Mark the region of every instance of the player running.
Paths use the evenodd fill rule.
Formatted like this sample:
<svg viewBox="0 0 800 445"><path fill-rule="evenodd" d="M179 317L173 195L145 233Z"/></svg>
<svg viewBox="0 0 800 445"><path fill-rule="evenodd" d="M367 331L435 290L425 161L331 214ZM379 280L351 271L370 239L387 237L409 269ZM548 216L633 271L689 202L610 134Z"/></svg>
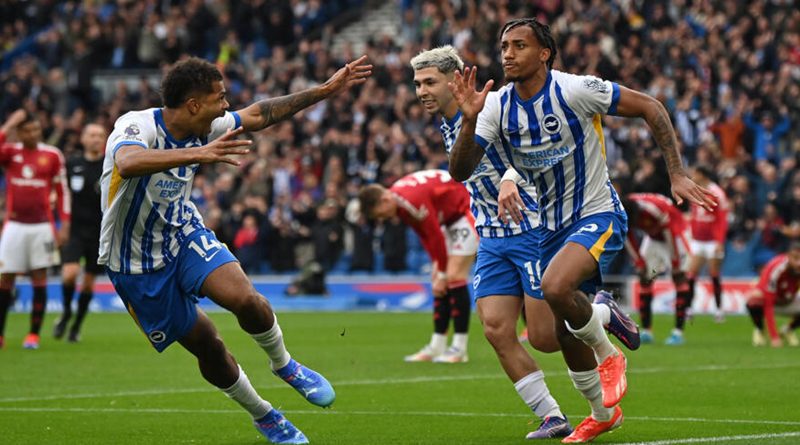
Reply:
<svg viewBox="0 0 800 445"><path fill-rule="evenodd" d="M653 343L652 318L653 281L658 274L670 272L676 291L675 314L675 326L665 343L669 345L680 345L684 343L683 331L690 302L690 291L685 272L689 257L689 247L686 235L687 228L683 215L670 199L658 194L630 194L623 201L631 229L639 229L644 235L641 245L632 231L628 233L626 244L627 249L634 260L634 264L640 281L640 299L639 310L642 327L641 340L645 343Z"/></svg>
<svg viewBox="0 0 800 445"><path fill-rule="evenodd" d="M538 250L535 227L538 223L534 186L525 183L514 169L506 167L505 153L501 151L487 153L465 184L470 193L472 212L476 219L475 227L480 239L473 285L478 311L486 338L494 348L500 362L523 401L542 420L538 429L526 435L530 439L564 437L571 433L572 429L546 385L543 372L531 356L517 340L515 331L520 312L524 309L531 335L527 338L533 347L544 352L558 351L558 343L554 335L552 312L542 298L541 293L533 288L535 261L531 261L530 253ZM454 48L448 45L419 53L411 60L417 97L430 114L442 116L441 131L448 154L461 126L461 116L447 83L453 79L455 71L463 69L463 62ZM511 218L504 212L506 207L511 213Z"/></svg>
<svg viewBox="0 0 800 445"><path fill-rule="evenodd" d="M47 269L59 263L57 248L66 241L70 228L70 194L66 187L65 162L60 149L41 143L42 133L41 125L36 117L21 109L12 113L0 129L0 165L5 168L7 186L6 219L0 238L0 348L2 348L5 323L17 274L30 274L33 290L33 299L30 329L23 342L23 347L27 349L39 349L40 331L45 313L47 300ZM51 195L54 190L56 194L56 203L61 226L57 235L54 228ZM19 143L6 143L7 135L14 129Z"/></svg>
<svg viewBox="0 0 800 445"><path fill-rule="evenodd" d="M471 305L467 280L478 246L478 239L475 229L475 221L469 208L469 195L463 185L453 181L447 172L442 170L425 170L408 175L398 180L388 189L378 184L372 184L365 187L359 193L360 209L368 219L380 221L397 217L416 232L432 261L432 288L434 299L434 332L429 343L416 353L405 357L406 362L433 361L443 363L463 363L468 361L468 333ZM451 347L446 347L447 331L452 317L454 332Z"/></svg>
<svg viewBox="0 0 800 445"><path fill-rule="evenodd" d="M696 278L703 266L708 263L708 271L711 278L716 311L715 318L717 322L722 322L724 318L722 295L722 287L720 277L721 267L725 253L725 242L727 234L729 205L724 190L711 180L712 172L707 167L699 166L694 169L694 181L699 185L708 189L714 196L718 204L712 211L708 211L703 207L692 203L690 224L691 232L691 254L687 272L690 294L688 306L690 309L694 298Z"/></svg>
<svg viewBox="0 0 800 445"><path fill-rule="evenodd" d="M68 342L78 342L80 335L80 329L92 299L96 275L104 273L104 268L97 263L102 214L101 209L100 180L103 170L104 148L108 132L99 124L89 124L84 127L80 138L83 149L83 154L68 159L66 168L68 185L72 195L72 222L69 238L62 252L62 287L63 311L54 328L54 338L61 339L65 333L72 314L72 302L76 286L76 281L81 269L80 260L84 259L84 272L78 301L77 312L68 334Z"/></svg>
<svg viewBox="0 0 800 445"><path fill-rule="evenodd" d="M629 347L638 348L639 336L635 324L614 306L590 303L585 294L594 292L614 255L622 248L627 226L625 213L610 183L605 162L600 116L607 114L645 118L666 158L676 199L689 199L712 206L706 191L694 183L683 170L674 131L665 108L651 97L591 76L576 76L551 69L558 49L548 27L533 19L517 19L504 24L501 34L501 53L504 72L509 84L490 94L493 81L489 81L480 92L475 89L475 69L465 69L463 75L457 73L451 87L462 114L461 129L450 155L450 172L456 180L467 180L488 150L505 150L512 166L537 187L540 216L540 249L541 289L556 318L557 335L574 382L592 405L592 415L586 418L564 442L587 442L622 423L622 410L618 405L627 388L625 355L608 340L603 328L604 324ZM602 389L585 390L584 384L598 378ZM601 301L608 302L606 295L598 294Z"/></svg>
<svg viewBox="0 0 800 445"><path fill-rule="evenodd" d="M765 265L760 275L758 283L751 293L747 302L747 308L755 326L753 333L752 340L754 346L762 346L766 344L763 332L765 318L770 339L770 344L774 347L782 346L781 335L790 346L799 346L800 342L793 331L800 326L800 298L798 294L800 290L800 241L793 241L790 245L787 253L778 255ZM779 331L776 326L775 314L792 316L792 320Z"/></svg>
<svg viewBox="0 0 800 445"><path fill-rule="evenodd" d="M240 165L232 156L247 154L250 141L236 139L244 130L257 131L282 120L317 102L365 81L372 71L364 56L340 69L324 84L291 95L263 100L235 112L230 112L222 75L214 65L195 57L177 63L165 76L162 83L163 107L127 113L118 119L106 146L106 156L101 184L103 211L99 263L105 265L116 291L155 349L160 352L176 340L196 357L201 373L208 382L219 388L252 415L256 428L272 443L308 443L306 437L256 392L246 375L226 348L208 316L196 306L197 297L207 297L236 316L240 325L268 355L274 372L313 404L327 408L335 401L334 390L325 378L294 360L286 350L281 329L268 301L255 290L235 258L205 225L190 198L193 176L201 164L221 162Z"/></svg>

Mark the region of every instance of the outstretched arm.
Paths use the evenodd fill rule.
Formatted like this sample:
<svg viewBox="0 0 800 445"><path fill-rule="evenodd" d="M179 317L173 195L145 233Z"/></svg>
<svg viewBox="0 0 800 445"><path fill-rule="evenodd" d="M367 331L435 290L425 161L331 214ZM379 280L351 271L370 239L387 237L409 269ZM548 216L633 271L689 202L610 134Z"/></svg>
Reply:
<svg viewBox="0 0 800 445"><path fill-rule="evenodd" d="M284 96L262 100L251 105L237 112L241 118L242 126L248 131L258 131L280 121L287 119L299 111L340 92L354 85L363 84L371 74L372 65L365 65L367 56L365 55L341 68L329 79L324 84L295 93Z"/></svg>
<svg viewBox="0 0 800 445"><path fill-rule="evenodd" d="M468 179L484 155L484 149L474 141L478 114L483 109L486 98L493 84L493 80L489 80L480 92L475 90L475 81L477 68L465 68L463 77L460 72L456 71L454 80L448 84L462 113L462 125L458 136L450 153L449 166L449 173L456 181L463 181Z"/></svg>
<svg viewBox="0 0 800 445"><path fill-rule="evenodd" d="M625 117L639 117L644 119L650 128L652 134L666 161L672 185L672 194L678 204L682 203L684 198L712 211L716 204L713 194L708 190L698 185L691 180L683 167L680 154L678 150L678 141L667 111L660 102L648 95L620 86L620 95L616 114Z"/></svg>
<svg viewBox="0 0 800 445"><path fill-rule="evenodd" d="M231 157L249 153L249 146L253 142L249 140L234 139L243 132L244 128L240 127L235 130L229 130L226 134L204 146L177 150L147 150L144 144L140 145L128 144L120 146L113 155L117 171L123 179L164 171L172 168L199 163L207 163L222 162L234 165L239 165L239 161Z"/></svg>

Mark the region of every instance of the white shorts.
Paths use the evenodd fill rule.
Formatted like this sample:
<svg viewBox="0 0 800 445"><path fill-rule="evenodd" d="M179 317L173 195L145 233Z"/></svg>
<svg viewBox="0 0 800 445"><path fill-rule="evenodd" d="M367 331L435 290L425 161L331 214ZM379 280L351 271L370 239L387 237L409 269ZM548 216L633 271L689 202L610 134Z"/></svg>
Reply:
<svg viewBox="0 0 800 445"><path fill-rule="evenodd" d="M647 270L654 276L666 272L674 273L687 270L690 250L684 235L675 240L677 248L678 262L681 271L672 271L672 250L665 241L655 240L648 236L645 236L641 244L640 253L646 264Z"/></svg>
<svg viewBox="0 0 800 445"><path fill-rule="evenodd" d="M703 258L708 259L724 259L724 251L717 253L716 250L719 245L718 241L704 241L692 240L690 244L691 248L692 255Z"/></svg>
<svg viewBox="0 0 800 445"><path fill-rule="evenodd" d="M787 315L791 316L800 314L800 296L795 296L794 300L787 305L780 306L776 305L774 307L774 311L776 315Z"/></svg>
<svg viewBox="0 0 800 445"><path fill-rule="evenodd" d="M475 220L471 214L461 218L448 226L441 226L445 239L448 255L459 256L468 256L475 255L478 249L479 239L474 226Z"/></svg>
<svg viewBox="0 0 800 445"><path fill-rule="evenodd" d="M59 264L60 260L56 247L54 231L51 223L37 223L31 224L9 221L4 224L0 238L0 273L25 273Z"/></svg>

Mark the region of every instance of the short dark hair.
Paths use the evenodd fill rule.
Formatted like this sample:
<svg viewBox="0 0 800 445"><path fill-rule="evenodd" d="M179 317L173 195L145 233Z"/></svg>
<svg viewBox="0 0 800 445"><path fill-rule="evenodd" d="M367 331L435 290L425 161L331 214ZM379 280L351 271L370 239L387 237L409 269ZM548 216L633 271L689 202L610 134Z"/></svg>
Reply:
<svg viewBox="0 0 800 445"><path fill-rule="evenodd" d="M378 204L386 189L382 186L378 184L371 184L362 188L359 193L358 196L361 214L368 220L372 220L372 213Z"/></svg>
<svg viewBox="0 0 800 445"><path fill-rule="evenodd" d="M209 94L213 92L213 83L219 81L223 81L222 75L215 65L198 57L193 57L176 63L168 72L162 81L161 90L163 105L168 108L176 108L189 98L192 93L199 93Z"/></svg>
<svg viewBox="0 0 800 445"><path fill-rule="evenodd" d="M30 123L39 122L39 119L36 113L32 113L28 111L24 111L24 118L19 123L16 128L20 128Z"/></svg>
<svg viewBox="0 0 800 445"><path fill-rule="evenodd" d="M508 21L503 27L500 33L501 38L508 30L521 26L527 26L532 29L536 38L542 46L542 47L550 49L550 55L546 63L548 69L552 69L557 53L556 43L549 26L544 24L533 18L521 18Z"/></svg>

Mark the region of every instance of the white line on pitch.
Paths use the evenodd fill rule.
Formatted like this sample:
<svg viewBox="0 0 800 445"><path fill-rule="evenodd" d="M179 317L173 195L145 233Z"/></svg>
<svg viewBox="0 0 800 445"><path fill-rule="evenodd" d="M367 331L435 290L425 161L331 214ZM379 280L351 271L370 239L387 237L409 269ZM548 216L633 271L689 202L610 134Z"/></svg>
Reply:
<svg viewBox="0 0 800 445"><path fill-rule="evenodd" d="M149 389L103 393L63 394L37 396L0 398L0 403L39 401L81 399L116 397L168 394L179 394L209 392L213 392L214 388L209 387ZM505 379L506 377L498 373L486 374L437 376L424 376L400 378L340 381L334 381L335 386L360 386L406 384L452 381ZM661 367L628 369L628 374L648 374L668 372L684 372L729 371L796 368L800 368L800 363L785 363L783 364L740 366L716 365L705 365L690 367ZM259 385L256 389L288 389L289 387L282 383ZM557 372L547 374L547 378L560 378L567 377L567 373Z"/></svg>
<svg viewBox="0 0 800 445"><path fill-rule="evenodd" d="M63 412L86 413L151 413L162 414L166 413L187 414L233 414L242 415L244 411L237 409L195 409L173 408L88 408L70 407L66 408L48 407L0 407L0 412ZM393 411L389 412L373 411L341 411L333 409L329 410L285 410L284 412L290 414L317 415L345 415L368 416L395 416L400 415L433 417L437 416L460 417L508 417L533 418L532 414L510 413L463 412L417 411ZM800 426L800 421L792 421L729 419L691 418L672 417L626 416L626 420L641 421L722 423L727 424L731 423L742 424L794 426ZM580 415L572 414L568 417L580 418Z"/></svg>
<svg viewBox="0 0 800 445"><path fill-rule="evenodd" d="M796 437L800 436L800 432L789 432L785 433L762 434L754 435L741 435L733 436L705 437L676 439L641 442L634 442L619 444L617 445L676 445L681 444L704 443L740 441L744 441L764 439L776 439L781 438Z"/></svg>

